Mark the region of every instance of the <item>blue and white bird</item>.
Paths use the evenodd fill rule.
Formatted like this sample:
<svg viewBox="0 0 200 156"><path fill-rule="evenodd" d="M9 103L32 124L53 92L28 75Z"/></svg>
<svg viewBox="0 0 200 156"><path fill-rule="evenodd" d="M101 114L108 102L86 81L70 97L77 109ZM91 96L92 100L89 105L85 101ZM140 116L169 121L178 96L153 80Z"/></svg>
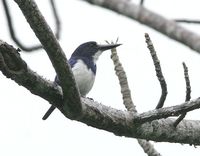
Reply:
<svg viewBox="0 0 200 156"><path fill-rule="evenodd" d="M81 44L74 52L73 52L70 59L69 58L69 63L72 69L80 94L84 97L88 94L92 87L93 86L96 74L96 68L97 70L96 63L97 61L102 52L106 50L115 48L121 45L122 44L114 44L100 45L93 41L92 41ZM42 119L44 120L48 118L55 108L54 106L51 106ZM56 85L59 85L59 80L57 76L56 75L55 81L54 81Z"/></svg>

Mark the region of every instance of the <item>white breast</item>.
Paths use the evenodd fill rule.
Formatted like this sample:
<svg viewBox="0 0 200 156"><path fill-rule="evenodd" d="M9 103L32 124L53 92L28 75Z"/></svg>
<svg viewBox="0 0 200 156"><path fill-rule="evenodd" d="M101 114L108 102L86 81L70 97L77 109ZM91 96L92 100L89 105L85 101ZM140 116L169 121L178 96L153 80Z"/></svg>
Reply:
<svg viewBox="0 0 200 156"><path fill-rule="evenodd" d="M94 83L95 77L95 76L91 69L88 70L87 66L84 64L82 60L77 60L77 63L73 66L72 70L75 77L76 82L78 86L80 93L82 96L86 96L91 89Z"/></svg>

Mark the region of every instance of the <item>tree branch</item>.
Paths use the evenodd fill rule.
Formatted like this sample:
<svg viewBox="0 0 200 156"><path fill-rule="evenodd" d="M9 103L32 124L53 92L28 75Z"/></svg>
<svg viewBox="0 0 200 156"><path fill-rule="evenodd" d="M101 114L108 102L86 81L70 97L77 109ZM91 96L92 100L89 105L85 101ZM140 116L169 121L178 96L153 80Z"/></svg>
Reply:
<svg viewBox="0 0 200 156"><path fill-rule="evenodd" d="M29 90L32 93L39 96L43 95L42 97L50 103L52 104L56 103L57 105L56 106L62 109L61 105L63 102L62 91L58 88L51 82L46 80L28 67L26 63L20 56L17 49L14 48L1 40L0 41L0 69L4 75L8 78L10 78L16 82L18 84L23 86ZM52 99L49 99L49 96L52 96Z"/></svg>
<svg viewBox="0 0 200 156"><path fill-rule="evenodd" d="M173 21L181 23L194 24L200 24L200 20L196 20L182 19L176 19Z"/></svg>
<svg viewBox="0 0 200 156"><path fill-rule="evenodd" d="M55 21L56 29L55 35L57 39L60 39L61 25L60 19L55 5L55 1L54 0L50 0L50 3L52 7L54 17Z"/></svg>
<svg viewBox="0 0 200 156"><path fill-rule="evenodd" d="M121 89L121 91L123 99L123 103L127 110L135 114L136 113L137 113L136 107L133 102L131 95L131 91L130 91L128 83L126 74L120 61L118 56L116 48L112 48L114 49L111 49L111 58L113 62L116 75L117 75ZM114 44L112 41L111 44Z"/></svg>
<svg viewBox="0 0 200 156"><path fill-rule="evenodd" d="M175 105L170 107L166 107L158 109L153 110L139 114L138 115L134 117L134 122L139 123L141 124L146 122L150 122L154 120L165 118L172 116L177 116L183 113L188 112L193 110L198 109L200 108L200 98L198 98L193 100L185 102L179 105Z"/></svg>
<svg viewBox="0 0 200 156"><path fill-rule="evenodd" d="M188 68L184 62L183 61L184 74L186 86L186 96L185 101L189 101L191 98L191 88L189 76L188 72ZM178 119L174 122L174 127L176 127L185 117L187 113L186 112L184 113L183 114L178 117L180 118L176 118Z"/></svg>
<svg viewBox="0 0 200 156"><path fill-rule="evenodd" d="M200 53L200 36L197 34L192 32L187 29L182 27L175 22L175 21L167 19L153 12L142 6L134 4L132 1L118 0L82 0L92 4L100 6L116 12L128 17L141 23L156 30L157 31L187 46L199 53Z"/></svg>
<svg viewBox="0 0 200 156"><path fill-rule="evenodd" d="M86 98L81 98L83 109L81 117L74 119L96 128L101 129L114 133L115 135L156 141L159 142L172 142L189 144L200 145L200 121L190 120L183 120L175 129L173 125L175 119L161 119L176 115L176 116L189 111L200 108L200 98L178 105L170 107L162 108L146 112L141 114L135 115L129 112L115 109L98 103ZM32 93L39 96L47 101L59 109L65 116L69 118L69 116L63 108L64 101L62 91L51 82L46 80L37 74L27 67L26 63L22 60L17 50L11 46L0 40L0 69L5 76L13 80L20 85L25 87ZM160 119L162 120L155 120Z"/></svg>
<svg viewBox="0 0 200 156"><path fill-rule="evenodd" d="M137 111L132 99L131 95L131 91L130 91L128 83L126 74L120 61L117 53L117 49L116 48L112 48L114 49L111 49L111 58L115 67L115 71L119 81L121 89L121 91L123 98L123 102L127 110L135 115L137 115ZM142 139L137 139L137 140L139 144L142 148L145 153L149 156L161 156L161 155L154 147L149 141ZM116 42L117 44L117 41Z"/></svg>
<svg viewBox="0 0 200 156"><path fill-rule="evenodd" d="M145 122L144 124L140 124L140 121L137 119L141 119L141 115L134 116L128 112L115 109L98 103L87 99L82 99L82 101L85 105L86 108L84 112L83 118L79 119L79 121L83 122L90 126L105 130L113 133L116 135L142 139L151 140L159 142L166 142L183 143L187 144L200 145L200 140L198 139L200 136L200 121L190 120L184 120L180 123L176 129L174 128L173 124L176 119L166 119L154 120L151 122ZM141 114L144 116L147 116L152 119L150 113L158 112L156 118L162 118L163 114L166 110L166 118L177 113L178 107L184 108L184 104L180 105L177 105L177 109L173 110L174 107L163 108ZM193 105L195 102L200 108L200 99L195 100L197 101L193 101Z"/></svg>
<svg viewBox="0 0 200 156"><path fill-rule="evenodd" d="M2 0L2 2L4 9L8 24L8 26L11 37L13 40L17 45L18 47L19 45L19 48L25 51L29 52L41 49L42 48L44 48L40 45L32 46L28 47L22 44L18 38L17 38L13 25L12 18L10 14L9 8L7 4L7 0Z"/></svg>
<svg viewBox="0 0 200 156"><path fill-rule="evenodd" d="M140 5L143 6L144 4L144 0L140 0Z"/></svg>
<svg viewBox="0 0 200 156"><path fill-rule="evenodd" d="M167 85L161 69L160 62L157 56L155 49L151 40L148 34L146 32L145 35L147 46L149 50L152 57L155 68L156 74L158 79L160 83L161 89L162 91L161 96L158 103L156 107L156 109L164 107L163 106L168 92L167 91Z"/></svg>
<svg viewBox="0 0 200 156"><path fill-rule="evenodd" d="M25 17L30 26L40 41L47 53L60 80L63 92L63 97L65 102L63 104L63 108L64 112L68 117L72 118L76 118L80 116L81 115L82 107L80 97L80 93L79 93L70 67L68 63L67 62L65 55L62 49L56 39L52 31L46 22L44 18L38 8L34 0L15 0L16 4L17 3Z"/></svg>

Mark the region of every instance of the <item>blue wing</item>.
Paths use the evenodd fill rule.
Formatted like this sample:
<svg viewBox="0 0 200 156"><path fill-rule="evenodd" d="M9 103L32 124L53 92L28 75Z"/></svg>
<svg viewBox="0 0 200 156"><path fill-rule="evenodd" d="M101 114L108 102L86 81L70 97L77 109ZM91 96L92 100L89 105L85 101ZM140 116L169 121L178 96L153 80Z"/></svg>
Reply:
<svg viewBox="0 0 200 156"><path fill-rule="evenodd" d="M77 62L78 59L80 59L87 65L88 69L91 69L95 75L96 73L96 64L94 64L94 62L89 59L85 57L71 57L68 61L72 69L73 67ZM54 81L56 85L59 85L60 84L57 74Z"/></svg>
<svg viewBox="0 0 200 156"><path fill-rule="evenodd" d="M68 61L68 62L70 65L72 69L74 65L75 64L77 63L77 59L73 57L71 57Z"/></svg>

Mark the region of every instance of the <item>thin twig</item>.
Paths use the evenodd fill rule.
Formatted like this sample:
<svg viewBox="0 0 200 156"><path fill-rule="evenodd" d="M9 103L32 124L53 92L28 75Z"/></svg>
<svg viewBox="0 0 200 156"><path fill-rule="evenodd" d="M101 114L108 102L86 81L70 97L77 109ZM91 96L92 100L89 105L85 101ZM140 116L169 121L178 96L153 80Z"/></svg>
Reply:
<svg viewBox="0 0 200 156"><path fill-rule="evenodd" d="M55 1L54 0L50 0L50 3L52 7L54 17L55 21L56 28L55 35L57 39L60 39L61 25L60 19L55 5Z"/></svg>
<svg viewBox="0 0 200 156"><path fill-rule="evenodd" d="M7 0L2 0L2 2L6 16L8 24L8 26L11 37L13 40L17 45L18 46L24 51L30 52L33 51L38 50L42 48L44 48L40 45L32 46L28 47L22 44L19 40L16 35L15 30L13 26L12 17L11 17L9 8L7 2Z"/></svg>
<svg viewBox="0 0 200 156"><path fill-rule="evenodd" d="M167 91L167 84L166 84L164 76L163 76L161 68L159 59L158 58L152 42L148 34L146 32L145 35L147 46L149 50L153 60L155 68L156 74L160 83L161 89L162 89L162 93L159 101L156 107L156 109L162 108L163 106L168 92Z"/></svg>
<svg viewBox="0 0 200 156"><path fill-rule="evenodd" d="M144 0L140 0L140 5L143 6L144 4Z"/></svg>
<svg viewBox="0 0 200 156"><path fill-rule="evenodd" d="M194 24L200 24L200 20L195 20L181 19L175 19L174 21L179 23L183 23Z"/></svg>
<svg viewBox="0 0 200 156"><path fill-rule="evenodd" d="M189 101L191 98L191 87L189 78L188 69L188 68L184 62L181 64L183 64L184 72L185 81L186 85L186 95L185 102ZM173 123L174 127L178 127L176 126L183 120L187 113L186 111L184 114L183 112L183 114L178 117L180 118L176 118L178 119L174 122L174 125Z"/></svg>
<svg viewBox="0 0 200 156"><path fill-rule="evenodd" d="M189 76L188 72L188 68L185 63L184 61L183 63L184 73L186 85L186 96L185 101L189 101L191 98L191 88Z"/></svg>
<svg viewBox="0 0 200 156"><path fill-rule="evenodd" d="M121 63L117 54L117 52L116 48L112 49L111 50L111 58L113 61L115 67L115 71L119 81L121 89L121 91L123 98L123 102L128 111L132 112L135 116L137 113L136 106L134 104L132 100L131 93L128 83L126 74ZM137 140L139 144L147 155L150 156L160 156L161 154L157 152L153 145L149 142L147 140L141 139L137 139ZM118 38L117 37L116 43L118 42ZM107 43L109 44L108 40ZM111 42L112 44L114 43L112 42Z"/></svg>
<svg viewBox="0 0 200 156"><path fill-rule="evenodd" d="M2 3L5 11L6 19L7 17L8 26L11 37L16 44L21 49L24 51L29 52L35 51L43 48L43 46L41 45L27 46L23 45L17 37L15 31L12 20L12 17L10 13L10 9L9 8L6 0L2 0ZM59 39L60 37L61 26L59 17L57 11L54 0L50 0L50 3L52 7L53 13L55 20L56 29L55 32L56 38Z"/></svg>
<svg viewBox="0 0 200 156"><path fill-rule="evenodd" d="M144 124L142 123L152 122L154 120L164 119L169 117L176 116L183 114L183 113L192 111L200 108L200 96L199 98L188 101L178 105L174 105L169 107L160 108L159 110L157 109L156 109L141 113L136 116L134 116L134 122L138 124Z"/></svg>

